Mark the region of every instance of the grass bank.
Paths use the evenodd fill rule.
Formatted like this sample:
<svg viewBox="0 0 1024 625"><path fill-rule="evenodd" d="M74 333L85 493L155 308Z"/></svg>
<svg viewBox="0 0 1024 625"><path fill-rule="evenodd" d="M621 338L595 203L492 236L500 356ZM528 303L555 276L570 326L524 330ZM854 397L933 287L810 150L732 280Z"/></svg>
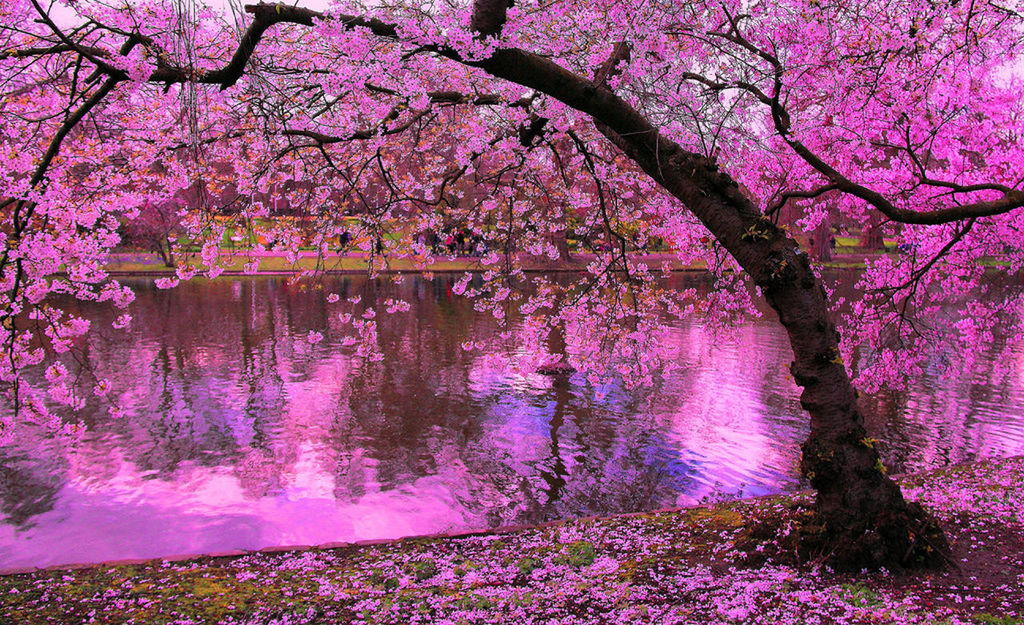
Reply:
<svg viewBox="0 0 1024 625"><path fill-rule="evenodd" d="M302 253L292 262L282 254L265 252L253 257L258 263L255 274L293 274L301 271L348 274L367 273L369 266L369 257L365 254L332 254L320 259L312 252ZM165 266L157 255L141 252L111 253L104 268L113 276L139 275L172 276L176 270ZM442 273L488 270L477 257L449 257L439 256L425 269L409 258L389 258L383 272L388 273L413 273L427 271ZM571 261L565 262L525 258L519 260L526 271L583 271L594 258L593 254L574 254ZM653 253L638 257L654 269L666 269L670 271L704 271L707 267L703 263L683 264L671 253ZM871 253L839 253L822 266L830 268L864 268L867 260L879 256ZM219 260L225 275L244 274L244 265L251 259L240 252L236 255L224 253Z"/></svg>
<svg viewBox="0 0 1024 625"><path fill-rule="evenodd" d="M0 623L208 623L277 625L315 623L560 623L940 623L1024 623L1024 457L965 465L902 479L905 491L940 517L953 544L952 564L944 571L835 575L818 562L795 562L788 553L760 562L773 545L743 550L753 525L761 520L774 524L780 543L806 519L809 497L801 494L725 503L701 508L565 522L504 533L402 540L376 544L197 559L100 566L78 570L48 570L0 577Z"/></svg>

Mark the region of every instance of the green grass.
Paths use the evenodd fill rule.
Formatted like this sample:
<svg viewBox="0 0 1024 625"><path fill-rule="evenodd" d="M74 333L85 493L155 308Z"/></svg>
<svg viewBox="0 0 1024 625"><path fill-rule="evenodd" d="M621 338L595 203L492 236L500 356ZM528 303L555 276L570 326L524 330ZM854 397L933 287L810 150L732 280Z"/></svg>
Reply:
<svg viewBox="0 0 1024 625"><path fill-rule="evenodd" d="M303 256L293 263L289 262L282 256L267 256L260 259L257 272L272 273L289 273L298 271L363 272L367 271L369 264L367 258L357 257L328 257L324 263L318 265L316 258ZM115 274L162 274L171 275L175 273L175 269L164 267L160 262L148 263L125 261L115 261L107 264L106 270ZM477 270L484 269L478 259L469 258L453 260L439 260L430 265L429 270L439 272ZM422 271L412 259L391 259L386 266L378 265L388 271L405 272ZM246 259L240 256L236 258L223 257L221 264L227 272L242 272Z"/></svg>
<svg viewBox="0 0 1024 625"><path fill-rule="evenodd" d="M283 254L260 257L257 273L290 273L300 271L316 271L354 273L366 272L368 268L368 256L347 255L342 257L330 254L319 266L314 256L301 256L293 263L287 261ZM476 257L462 257L452 260L440 255L428 267L423 268L412 258L390 258L385 266L379 256L377 267L383 271L409 273L429 271L442 272L482 271L488 268ZM155 254L150 262L140 262L135 259L139 254L126 254L122 260L116 257L105 266L106 270L116 275L136 274L157 275L172 275L175 270L164 266ZM524 260L525 269L532 271L559 269L583 270L587 259L577 256L571 264L565 265L542 260ZM241 272L248 259L241 253L234 255L226 252L222 255L220 263L226 272ZM669 261L672 270L701 270L706 267L702 264L685 267L675 261Z"/></svg>

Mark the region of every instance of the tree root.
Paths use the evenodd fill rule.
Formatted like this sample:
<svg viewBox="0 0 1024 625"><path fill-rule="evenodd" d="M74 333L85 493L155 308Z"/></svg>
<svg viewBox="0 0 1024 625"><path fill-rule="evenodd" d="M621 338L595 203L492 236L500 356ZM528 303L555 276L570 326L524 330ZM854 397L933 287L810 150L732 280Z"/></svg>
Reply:
<svg viewBox="0 0 1024 625"><path fill-rule="evenodd" d="M830 525L816 510L805 509L794 514L764 519L749 527L737 541L736 547L742 554L742 563L753 568L769 561L804 568L815 568L825 565L837 571L852 571L887 569L891 571L941 568L946 566L959 567L953 558L944 533L937 521L916 503L908 503L903 511L895 510L883 517L875 527L859 531L854 523ZM790 532L782 533L788 525Z"/></svg>

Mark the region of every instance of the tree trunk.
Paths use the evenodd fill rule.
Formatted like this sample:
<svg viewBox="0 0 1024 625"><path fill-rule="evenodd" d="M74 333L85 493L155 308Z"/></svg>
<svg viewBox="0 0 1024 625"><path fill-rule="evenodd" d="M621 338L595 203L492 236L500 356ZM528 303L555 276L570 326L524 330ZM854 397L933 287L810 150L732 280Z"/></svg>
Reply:
<svg viewBox="0 0 1024 625"><path fill-rule="evenodd" d="M834 239L831 226L827 221L823 221L821 225L816 229L812 235L813 239L812 252L816 260L820 262L831 262L833 255L833 243Z"/></svg>
<svg viewBox="0 0 1024 625"><path fill-rule="evenodd" d="M791 372L802 389L801 404L811 417L810 435L802 447L801 471L817 491L815 528L806 535L805 547L823 556L835 568L843 570L940 564L941 552L949 550L941 530L919 505L906 503L898 486L887 476L876 449L865 431L856 395L838 350L839 334L830 317L826 293L811 268L808 257L784 231L774 226L740 193L732 178L718 172L716 164L698 155L686 153L676 146L670 157L653 161L636 150L630 150L638 163L692 210L752 277L786 329L794 355Z"/></svg>
<svg viewBox="0 0 1024 625"><path fill-rule="evenodd" d="M156 247L160 257L165 267L170 268L175 268L175 263L173 249L173 245L167 241L158 239L156 242Z"/></svg>
<svg viewBox="0 0 1024 625"><path fill-rule="evenodd" d="M865 433L854 390L838 350L839 335L830 317L825 291L813 272L807 256L785 232L771 223L739 190L732 178L718 171L716 162L687 151L663 136L644 116L608 89L572 73L546 59L517 50L501 50L479 65L490 73L544 92L593 117L597 128L670 193L680 200L709 230L759 286L787 332L794 355L791 372L802 388L801 403L810 415L810 436L802 448L801 470L817 491L816 528L808 544L819 551L834 567L845 570L936 564L946 545L941 529L918 505L906 503L898 486L886 475L877 452Z"/></svg>
<svg viewBox="0 0 1024 625"><path fill-rule="evenodd" d="M881 216L873 213L863 230L858 244L867 251L883 251L885 246L884 242Z"/></svg>
<svg viewBox="0 0 1024 625"><path fill-rule="evenodd" d="M563 264L571 263L572 260L568 240L568 229L559 230L559 231L552 236L553 242L559 253L559 262Z"/></svg>

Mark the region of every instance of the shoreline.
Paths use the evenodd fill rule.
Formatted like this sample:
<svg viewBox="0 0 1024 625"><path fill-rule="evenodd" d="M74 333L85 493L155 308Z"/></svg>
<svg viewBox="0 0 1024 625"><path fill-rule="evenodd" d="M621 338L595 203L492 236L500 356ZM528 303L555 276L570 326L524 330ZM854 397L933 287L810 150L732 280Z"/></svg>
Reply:
<svg viewBox="0 0 1024 625"><path fill-rule="evenodd" d="M335 541L313 545L300 544L268 546L255 549L239 549L202 553L179 554L141 558L128 558L90 562L72 562L35 567L31 566L0 568L0 577L4 577L49 572L78 571L124 566L151 566L166 563L199 562L232 559L250 555L299 553L313 551L349 550L374 546L454 539L490 537L558 527L573 523L584 523L665 514L677 514L696 509L713 509L717 504L704 504L685 508L677 507L664 508L646 511L559 519L535 524L517 524L488 528L472 528L402 536L391 538L363 539L352 541ZM786 495L765 495L758 497L740 499L735 501L753 501ZM807 495L803 491L785 494L794 496Z"/></svg>
<svg viewBox="0 0 1024 625"><path fill-rule="evenodd" d="M555 521L542 524L318 546L282 546L251 552L99 563L82 569L65 566L0 576L0 594L5 608L0 623L132 623L258 625L337 623L650 623L923 623L1008 625L1024 622L1024 456L983 460L905 476L900 481L908 499L918 501L938 517L951 541L954 566L941 570L840 574L789 549L802 523L808 520L808 493L773 495L693 507ZM774 527L768 539L757 528Z"/></svg>
<svg viewBox="0 0 1024 625"><path fill-rule="evenodd" d="M314 252L303 252L295 262L289 262L283 254L264 252L252 255L226 253L220 258L228 260L218 277L264 276L282 276L308 272L325 275L366 275L369 271L368 254L333 254L320 260ZM454 274L484 272L495 268L480 263L480 257L437 257L430 265L420 266L413 260L400 257L389 262L389 266L378 269L377 273L384 275L413 274ZM143 252L112 253L103 268L112 277L136 276L157 278L175 276L175 269L164 266L157 255ZM569 262L526 259L521 259L522 270L526 273L576 273L586 271L587 266L594 258L594 254L577 254ZM678 273L698 273L708 271L705 264L682 265L670 252L634 256L631 260L645 263L655 272ZM825 269L855 269L865 267L866 263L885 254L865 252L861 253L837 253L832 260L821 264ZM241 265L250 258L259 258L259 265L257 271L245 272ZM204 272L198 272L195 277L204 277ZM319 260L327 261L321 266L317 265Z"/></svg>
<svg viewBox="0 0 1024 625"><path fill-rule="evenodd" d="M71 562L40 566L27 566L0 568L0 577L51 571L70 571L119 566L152 565L168 562L179 562L227 559L250 555L347 549L405 542L483 537L516 533L562 526L572 523L583 523L666 514L680 514L695 510L711 510L728 503L750 503L781 498L807 498L813 496L813 491L799 490L681 507L675 506L636 512L628 512L606 515L591 515L553 520L535 524L514 524L488 528L468 528L402 536L391 538L372 538L349 541L334 541L313 545L298 544L265 546L255 549L236 549L204 553L190 553L138 558L127 558L89 562ZM958 463L930 472L963 470L977 464L999 462L990 458L977 461ZM894 480L914 479L915 474L908 473L891 475Z"/></svg>

